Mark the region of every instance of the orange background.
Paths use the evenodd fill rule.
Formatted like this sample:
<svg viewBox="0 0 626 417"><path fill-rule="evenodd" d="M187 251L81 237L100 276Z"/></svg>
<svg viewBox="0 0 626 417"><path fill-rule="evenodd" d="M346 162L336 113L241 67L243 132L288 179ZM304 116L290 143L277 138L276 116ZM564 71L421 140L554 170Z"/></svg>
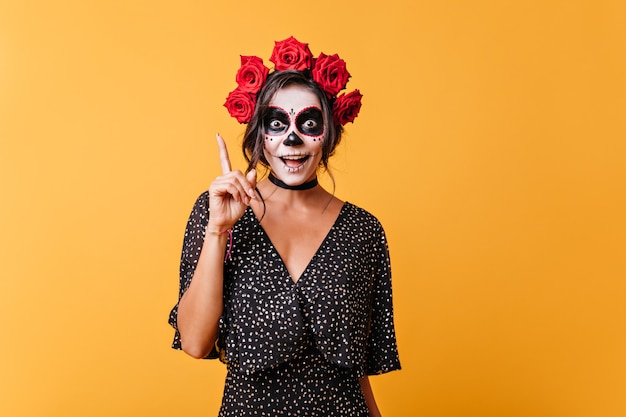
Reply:
<svg viewBox="0 0 626 417"><path fill-rule="evenodd" d="M169 349L172 333L165 320L177 294L179 256L185 222L194 200L219 171L214 135L217 130L227 139L236 166L242 166L238 147L243 130L221 105L233 86L240 54L269 58L274 42L292 35L310 45L313 53L340 53L353 76L347 88L364 92L364 108L331 162L339 196L374 212L386 226L392 252L397 328L403 371L371 378L384 416L467 417L623 417L626 413L626 123L626 6L622 1L350 1L264 3L256 1L84 1L0 0L0 416L215 416L223 387L224 367L216 361L197 361Z"/></svg>

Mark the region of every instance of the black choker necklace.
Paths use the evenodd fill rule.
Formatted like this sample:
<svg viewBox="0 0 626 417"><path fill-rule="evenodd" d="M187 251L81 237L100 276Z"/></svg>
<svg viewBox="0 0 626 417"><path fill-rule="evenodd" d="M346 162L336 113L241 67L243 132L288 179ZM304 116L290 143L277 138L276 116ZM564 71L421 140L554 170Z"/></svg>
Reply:
<svg viewBox="0 0 626 417"><path fill-rule="evenodd" d="M270 182L271 182L278 187L285 189L292 190L307 190L312 188L318 185L318 181L317 177L310 181L295 186L291 186L286 184L282 181L274 176L273 173L270 173L268 178Z"/></svg>

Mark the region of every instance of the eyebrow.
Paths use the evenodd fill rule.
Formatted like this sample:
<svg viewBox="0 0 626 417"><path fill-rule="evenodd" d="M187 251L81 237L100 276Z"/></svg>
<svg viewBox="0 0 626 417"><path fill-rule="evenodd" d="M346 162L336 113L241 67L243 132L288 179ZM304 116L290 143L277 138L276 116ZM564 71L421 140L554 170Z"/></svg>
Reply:
<svg viewBox="0 0 626 417"><path fill-rule="evenodd" d="M279 106L268 106L268 116L278 114L284 114L288 116L290 120L296 120L299 116L308 111L314 110L318 110L323 116L323 112L321 108L315 105L310 106L302 108L294 117L294 112L292 108L289 112L287 110Z"/></svg>
<svg viewBox="0 0 626 417"><path fill-rule="evenodd" d="M315 106L311 106L301 110L296 117L297 120L300 116L305 115L312 113L319 113L323 118L323 113L321 109Z"/></svg>
<svg viewBox="0 0 626 417"><path fill-rule="evenodd" d="M280 107L274 106L272 106L268 108L267 117L271 117L280 115L284 116L288 119L290 119L289 115L285 110Z"/></svg>

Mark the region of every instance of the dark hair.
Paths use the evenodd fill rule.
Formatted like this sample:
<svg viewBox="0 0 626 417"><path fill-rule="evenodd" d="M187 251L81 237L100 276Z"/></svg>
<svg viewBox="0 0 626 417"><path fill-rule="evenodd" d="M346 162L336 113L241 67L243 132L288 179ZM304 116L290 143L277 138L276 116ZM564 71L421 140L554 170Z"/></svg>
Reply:
<svg viewBox="0 0 626 417"><path fill-rule="evenodd" d="M258 94L254 113L245 131L242 147L243 153L248 165L247 171L253 169L260 163L267 168L269 164L264 156L264 134L263 123L268 111L270 101L279 90L290 85L299 85L307 88L319 98L324 118L325 139L322 145L322 157L320 162L324 169L328 170L328 161L334 152L341 139L343 128L340 124L335 124L332 108L332 103L317 83L312 80L308 71L284 70L286 71L275 71L269 75L263 87Z"/></svg>

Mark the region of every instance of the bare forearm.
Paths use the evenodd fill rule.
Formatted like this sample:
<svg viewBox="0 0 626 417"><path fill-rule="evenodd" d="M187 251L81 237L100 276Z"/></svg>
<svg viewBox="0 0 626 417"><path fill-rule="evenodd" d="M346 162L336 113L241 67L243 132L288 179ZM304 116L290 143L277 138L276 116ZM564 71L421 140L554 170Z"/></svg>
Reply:
<svg viewBox="0 0 626 417"><path fill-rule="evenodd" d="M371 386L367 375L359 379L361 387L369 412L369 417L381 417L381 414L377 406Z"/></svg>
<svg viewBox="0 0 626 417"><path fill-rule="evenodd" d="M215 236L207 233L193 277L189 287L181 299L179 305L177 325L181 335L181 343L183 351L196 358L205 357L211 350L217 338L218 330L218 322L223 310L223 260L225 247L228 239L228 235Z"/></svg>

